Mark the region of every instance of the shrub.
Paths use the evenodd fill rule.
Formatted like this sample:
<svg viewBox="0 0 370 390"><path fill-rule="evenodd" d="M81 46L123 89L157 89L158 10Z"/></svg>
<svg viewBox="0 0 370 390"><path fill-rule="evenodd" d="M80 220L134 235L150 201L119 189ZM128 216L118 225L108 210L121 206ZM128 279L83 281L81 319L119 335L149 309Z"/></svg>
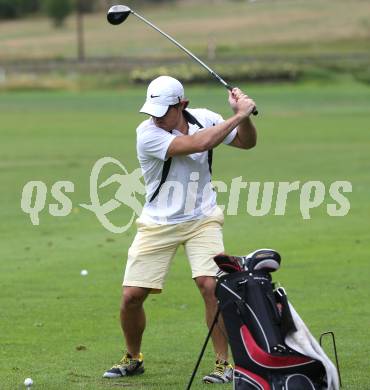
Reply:
<svg viewBox="0 0 370 390"><path fill-rule="evenodd" d="M294 81L301 77L302 73L296 65L288 63L266 63L253 62L246 64L220 64L213 67L226 81L257 81L261 82L268 81ZM160 75L167 74L188 83L197 82L209 82L213 77L206 71L199 66L192 64L191 65L179 64L147 69L137 68L130 72L129 80L135 83L147 83L154 78Z"/></svg>
<svg viewBox="0 0 370 390"><path fill-rule="evenodd" d="M369 84L370 86L370 70L368 67L367 69L363 69L356 71L353 73L354 77L356 80L366 84Z"/></svg>

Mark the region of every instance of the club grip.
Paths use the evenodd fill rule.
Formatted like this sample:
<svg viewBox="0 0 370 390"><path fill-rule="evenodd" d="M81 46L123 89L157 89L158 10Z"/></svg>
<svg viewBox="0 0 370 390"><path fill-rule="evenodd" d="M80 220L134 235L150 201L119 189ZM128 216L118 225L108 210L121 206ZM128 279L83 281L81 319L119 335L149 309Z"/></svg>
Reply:
<svg viewBox="0 0 370 390"><path fill-rule="evenodd" d="M234 87L226 83L225 82L225 86L230 92L232 91ZM252 112L253 116L257 116L258 114L257 106L256 108L255 106Z"/></svg>

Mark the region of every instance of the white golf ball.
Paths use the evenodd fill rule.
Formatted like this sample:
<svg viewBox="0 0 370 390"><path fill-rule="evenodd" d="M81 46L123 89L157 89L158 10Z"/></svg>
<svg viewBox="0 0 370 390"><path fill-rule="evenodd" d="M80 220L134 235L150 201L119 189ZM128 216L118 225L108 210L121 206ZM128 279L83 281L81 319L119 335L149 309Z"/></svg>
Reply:
<svg viewBox="0 0 370 390"><path fill-rule="evenodd" d="M88 271L86 270L81 270L80 274L82 275L80 276L87 276L88 275Z"/></svg>
<svg viewBox="0 0 370 390"><path fill-rule="evenodd" d="M30 378L26 378L24 382L24 385L27 387L29 387L33 385L33 380Z"/></svg>

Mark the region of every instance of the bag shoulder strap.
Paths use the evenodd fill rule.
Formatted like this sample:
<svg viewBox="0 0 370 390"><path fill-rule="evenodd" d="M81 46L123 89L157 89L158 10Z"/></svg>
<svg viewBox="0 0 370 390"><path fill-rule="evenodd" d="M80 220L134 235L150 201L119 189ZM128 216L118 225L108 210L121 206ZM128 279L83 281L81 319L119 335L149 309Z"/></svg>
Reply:
<svg viewBox="0 0 370 390"><path fill-rule="evenodd" d="M186 110L183 111L186 120L189 122L189 123L197 125L199 128L200 129L205 127L188 111ZM208 152L208 159L209 171L212 176L212 171L213 153L213 149L210 149Z"/></svg>
<svg viewBox="0 0 370 390"><path fill-rule="evenodd" d="M160 182L157 188L153 194L149 202L152 202L157 196L160 190L160 189L165 182L167 178L170 168L172 160L172 158L170 158L164 162L162 174Z"/></svg>
<svg viewBox="0 0 370 390"><path fill-rule="evenodd" d="M162 186L165 182L169 173L170 168L171 166L172 158L170 158L164 162L161 179L159 184L157 188L150 199L149 202L151 202L157 197ZM200 129L205 127L191 114L186 110L184 110L183 113L185 118L188 122L188 123L197 125ZM212 149L208 151L208 162L210 174L212 175L212 165L213 155L213 151Z"/></svg>

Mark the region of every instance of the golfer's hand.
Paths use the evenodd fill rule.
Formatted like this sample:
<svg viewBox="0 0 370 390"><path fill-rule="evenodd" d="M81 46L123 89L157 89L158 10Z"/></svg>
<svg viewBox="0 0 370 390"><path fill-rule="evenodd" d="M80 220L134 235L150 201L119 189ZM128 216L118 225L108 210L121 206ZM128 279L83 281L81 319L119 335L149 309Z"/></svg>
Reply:
<svg viewBox="0 0 370 390"><path fill-rule="evenodd" d="M242 117L249 117L252 113L256 106L255 102L241 91L239 88L233 88L233 90L229 92L229 103L235 114L239 114L244 116Z"/></svg>

